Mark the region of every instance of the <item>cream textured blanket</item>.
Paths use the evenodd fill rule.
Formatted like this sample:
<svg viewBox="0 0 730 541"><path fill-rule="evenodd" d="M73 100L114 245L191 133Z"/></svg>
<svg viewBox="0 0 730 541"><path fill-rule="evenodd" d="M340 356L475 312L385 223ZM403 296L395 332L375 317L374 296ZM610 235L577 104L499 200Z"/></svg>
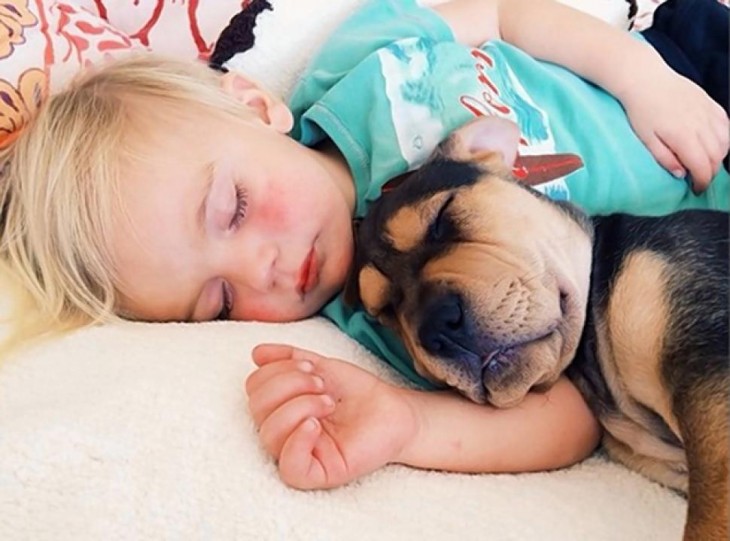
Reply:
<svg viewBox="0 0 730 541"><path fill-rule="evenodd" d="M249 352L258 342L285 341L355 362L390 379L397 376L323 319L282 325L231 323L188 324L129 324L89 329L26 350L0 367L0 539L6 541L167 540L381 540L518 540L663 541L680 539L686 504L681 497L598 455L570 469L549 473L510 475L468 475L423 471L392 465L344 488L306 493L286 488L278 479L274 463L259 447L241 385L253 367ZM240 59L247 69L279 91L286 93L311 47L327 29L359 1L273 0L275 11L260 18L256 48ZM574 0L574 4L620 24L625 16L624 0Z"/></svg>

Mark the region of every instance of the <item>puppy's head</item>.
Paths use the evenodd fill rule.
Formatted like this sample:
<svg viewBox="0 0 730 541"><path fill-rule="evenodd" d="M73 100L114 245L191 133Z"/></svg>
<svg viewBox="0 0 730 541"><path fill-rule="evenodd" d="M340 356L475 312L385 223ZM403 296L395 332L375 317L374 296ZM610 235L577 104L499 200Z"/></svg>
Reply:
<svg viewBox="0 0 730 541"><path fill-rule="evenodd" d="M368 313L399 333L413 359L417 371L428 378L448 384L476 402L505 407L518 403L530 389L550 386L574 355L584 323L590 271L591 249L590 227L586 218L570 204L553 202L535 191L510 179L519 139L518 128L509 121L489 118L476 120L457 131L439 147L425 165L376 202L358 228L355 264L345 293L351 302L360 301Z"/></svg>

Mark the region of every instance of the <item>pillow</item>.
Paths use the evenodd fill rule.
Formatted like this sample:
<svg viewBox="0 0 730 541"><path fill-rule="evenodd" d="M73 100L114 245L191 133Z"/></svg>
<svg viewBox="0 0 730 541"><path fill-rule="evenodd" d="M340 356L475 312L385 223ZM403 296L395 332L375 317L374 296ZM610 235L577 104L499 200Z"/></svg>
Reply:
<svg viewBox="0 0 730 541"><path fill-rule="evenodd" d="M170 0L149 0L130 2L126 0L4 0L0 5L0 148L7 146L17 135L47 93L58 90L83 67L111 56L147 49L182 58L207 58L221 29L225 27L229 18L248 5L252 0L189 0L185 2Z"/></svg>
<svg viewBox="0 0 730 541"><path fill-rule="evenodd" d="M127 0L75 0L75 3L107 21L117 29L130 37L132 41L141 46L148 47L156 52L181 58L199 58L207 60L219 34L233 16L243 9L246 9L257 0L189 0L185 1L167 0L147 0L131 2Z"/></svg>
<svg viewBox="0 0 730 541"><path fill-rule="evenodd" d="M135 49L136 45L130 38L110 25L106 21L70 2L51 2L23 0L5 0L0 6L0 147L7 146L14 138L47 93L58 88L83 66L112 54Z"/></svg>

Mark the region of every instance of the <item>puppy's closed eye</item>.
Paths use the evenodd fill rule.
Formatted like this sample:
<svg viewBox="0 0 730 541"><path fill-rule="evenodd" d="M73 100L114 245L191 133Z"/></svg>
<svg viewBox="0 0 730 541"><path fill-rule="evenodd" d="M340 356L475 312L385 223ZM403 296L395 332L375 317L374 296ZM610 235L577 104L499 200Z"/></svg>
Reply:
<svg viewBox="0 0 730 541"><path fill-rule="evenodd" d="M455 194L450 194L444 201L439 208L435 216L432 220L427 231L427 242L439 242L449 239L454 229L454 225L448 210L455 198Z"/></svg>

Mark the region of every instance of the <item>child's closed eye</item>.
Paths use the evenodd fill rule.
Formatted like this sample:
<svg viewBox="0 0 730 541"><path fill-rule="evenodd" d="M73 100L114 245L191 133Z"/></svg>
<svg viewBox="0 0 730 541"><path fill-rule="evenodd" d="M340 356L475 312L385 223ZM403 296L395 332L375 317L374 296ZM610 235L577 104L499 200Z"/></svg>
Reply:
<svg viewBox="0 0 730 541"><path fill-rule="evenodd" d="M247 191L239 185L235 185L236 206L235 207L234 212L229 225L229 230L234 230L238 228L243 220L246 216L248 206Z"/></svg>
<svg viewBox="0 0 730 541"><path fill-rule="evenodd" d="M217 320L229 320L233 307L233 292L231 287L226 281L222 281L221 288L222 293L221 302L221 307L219 312L214 319Z"/></svg>
<svg viewBox="0 0 730 541"><path fill-rule="evenodd" d="M227 171L220 171L214 168L208 194L205 200L205 226L208 233L215 236L236 231L247 214L248 206L248 191L242 186L236 183L234 179Z"/></svg>

